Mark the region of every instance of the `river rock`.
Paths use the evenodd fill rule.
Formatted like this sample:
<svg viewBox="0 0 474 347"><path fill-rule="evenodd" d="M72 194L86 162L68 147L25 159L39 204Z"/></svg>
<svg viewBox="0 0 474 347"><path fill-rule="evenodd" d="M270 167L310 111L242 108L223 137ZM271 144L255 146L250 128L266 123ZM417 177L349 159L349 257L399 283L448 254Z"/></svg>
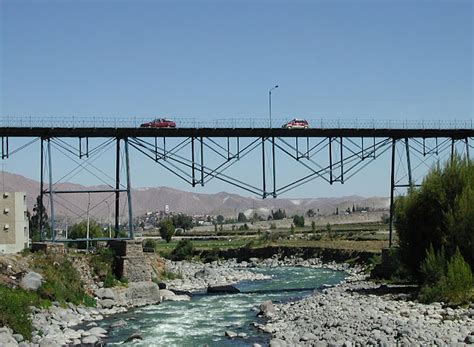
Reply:
<svg viewBox="0 0 474 347"><path fill-rule="evenodd" d="M110 328L118 328L122 327L127 326L128 323L125 320L121 319L115 322L110 325Z"/></svg>
<svg viewBox="0 0 474 347"><path fill-rule="evenodd" d="M177 295L173 292L169 290L165 289L161 290L160 289L160 294L162 302L163 301L188 301L192 299L187 295Z"/></svg>
<svg viewBox="0 0 474 347"><path fill-rule="evenodd" d="M100 327L94 327L82 333L83 338L84 337L91 336L101 337L105 337L107 333L108 332L104 329Z"/></svg>
<svg viewBox="0 0 474 347"><path fill-rule="evenodd" d="M98 341L99 343L99 338L97 336L91 335L82 338L82 343L85 344L90 344L95 345Z"/></svg>
<svg viewBox="0 0 474 347"><path fill-rule="evenodd" d="M262 315L267 318L272 316L275 312L275 308L271 300L267 300L260 304L260 310L259 315Z"/></svg>
<svg viewBox="0 0 474 347"><path fill-rule="evenodd" d="M240 290L233 285L216 285L214 286L208 286L207 291L207 293L218 294L231 294L240 293Z"/></svg>
<svg viewBox="0 0 474 347"><path fill-rule="evenodd" d="M143 339L139 332L136 332L131 335L125 340L124 339L124 343L133 342L131 341L138 340L143 340Z"/></svg>
<svg viewBox="0 0 474 347"><path fill-rule="evenodd" d="M113 307L115 303L114 300L110 299L104 299L99 301L100 306L104 308L109 308Z"/></svg>
<svg viewBox="0 0 474 347"><path fill-rule="evenodd" d="M232 331L225 331L225 336L230 338L234 338L238 336L237 333L236 333Z"/></svg>
<svg viewBox="0 0 474 347"><path fill-rule="evenodd" d="M22 279L20 283L21 288L25 289L26 290L30 290L35 291L42 285L43 277L41 274L34 272L28 272Z"/></svg>
<svg viewBox="0 0 474 347"><path fill-rule="evenodd" d="M210 277L215 277L217 273L216 272L216 271L207 267L204 267L204 268L196 272L194 275L195 278L204 279Z"/></svg>
<svg viewBox="0 0 474 347"><path fill-rule="evenodd" d="M14 334L12 335L15 340L19 343L23 341L24 339L23 335L19 334Z"/></svg>
<svg viewBox="0 0 474 347"><path fill-rule="evenodd" d="M115 300L115 295L114 291L110 288L100 288L95 291L95 295L100 299L108 299Z"/></svg>

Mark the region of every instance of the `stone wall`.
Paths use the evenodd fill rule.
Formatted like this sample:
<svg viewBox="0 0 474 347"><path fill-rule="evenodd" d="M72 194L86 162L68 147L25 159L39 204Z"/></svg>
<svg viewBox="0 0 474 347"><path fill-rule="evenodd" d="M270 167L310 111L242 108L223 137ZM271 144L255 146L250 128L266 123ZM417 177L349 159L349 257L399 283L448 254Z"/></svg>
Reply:
<svg viewBox="0 0 474 347"><path fill-rule="evenodd" d="M131 240L118 240L116 241L111 241L110 246L114 251L116 256L115 273L120 278L127 278L129 282L151 281L152 278L151 273L152 269L146 256L144 255L141 241Z"/></svg>

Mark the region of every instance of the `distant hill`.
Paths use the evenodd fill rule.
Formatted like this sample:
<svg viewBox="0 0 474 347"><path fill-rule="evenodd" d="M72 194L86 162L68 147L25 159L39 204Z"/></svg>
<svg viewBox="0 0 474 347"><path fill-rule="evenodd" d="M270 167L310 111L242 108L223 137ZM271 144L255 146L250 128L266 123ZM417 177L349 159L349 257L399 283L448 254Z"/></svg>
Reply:
<svg viewBox="0 0 474 347"><path fill-rule="evenodd" d="M216 215L221 214L227 217L236 217L240 211L249 216L256 212L262 215L268 215L272 209L284 209L288 215L306 212L309 208L322 214L332 214L337 208L342 212L348 208L357 207L368 207L372 209L387 209L389 205L389 199L385 197L373 197L367 198L355 195L351 196L334 198L270 199L265 200L223 192L215 194L208 194L188 192L166 187L151 187L132 189L132 203L134 215L141 215L151 211L164 210L166 204L171 211L182 212L189 214L205 214ZM111 217L114 213L114 193L96 193L94 194L65 194L57 195L54 200L55 214L59 216L67 216L70 220L85 219L90 195L90 214L92 218L104 220L108 218L109 210L105 201L109 204ZM3 179L4 191L21 191L26 192L28 199L28 207L31 212L39 191L39 182L27 178L20 175L5 172ZM72 183L61 183L54 189L69 190L84 190L84 186ZM128 214L124 203L126 196L122 194L120 212L124 217ZM93 189L104 188L103 186L89 187ZM48 202L45 198L45 205L49 206Z"/></svg>

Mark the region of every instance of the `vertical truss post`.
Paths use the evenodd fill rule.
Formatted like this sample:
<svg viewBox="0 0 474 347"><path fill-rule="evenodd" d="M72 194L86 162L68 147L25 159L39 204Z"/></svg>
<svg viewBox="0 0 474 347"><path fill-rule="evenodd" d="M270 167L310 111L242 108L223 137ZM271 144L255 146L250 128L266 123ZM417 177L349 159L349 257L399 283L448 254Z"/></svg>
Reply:
<svg viewBox="0 0 474 347"><path fill-rule="evenodd" d="M451 138L451 161L453 161L455 153L455 139L453 138Z"/></svg>
<svg viewBox="0 0 474 347"><path fill-rule="evenodd" d="M300 159L299 152L299 143L298 139L300 138L296 137L295 139L296 155L296 160L299 160Z"/></svg>
<svg viewBox="0 0 474 347"><path fill-rule="evenodd" d="M48 138L48 158L49 188L50 204L51 232L51 241L56 241L55 224L54 203L53 204L54 199L52 171L52 165L51 144L51 138Z"/></svg>
<svg viewBox="0 0 474 347"><path fill-rule="evenodd" d="M262 198L266 198L266 181L265 162L265 139L266 138L262 137L262 169L263 187L263 193Z"/></svg>
<svg viewBox="0 0 474 347"><path fill-rule="evenodd" d="M203 137L200 138L200 142L201 160L201 168L200 166L201 172L201 186L204 186L204 150Z"/></svg>
<svg viewBox="0 0 474 347"><path fill-rule="evenodd" d="M227 139L227 160L229 161L231 159L230 150L230 140L228 136Z"/></svg>
<svg viewBox="0 0 474 347"><path fill-rule="evenodd" d="M422 140L423 146L422 144L423 148L423 156L426 156L426 151L425 142L425 138L424 136Z"/></svg>
<svg viewBox="0 0 474 347"><path fill-rule="evenodd" d="M191 151L192 171L192 187L195 187L196 183L195 176L195 152L194 137L191 137Z"/></svg>
<svg viewBox="0 0 474 347"><path fill-rule="evenodd" d="M158 161L159 157L158 159L158 141L156 136L154 139L154 147L155 157L155 161Z"/></svg>
<svg viewBox="0 0 474 347"><path fill-rule="evenodd" d="M408 138L405 138L405 142L406 154L407 164L408 176L409 186L412 187L413 185L412 175L411 164L410 155L409 142Z"/></svg>
<svg viewBox="0 0 474 347"><path fill-rule="evenodd" d="M40 151L41 149L40 158L40 190L39 211L39 224L38 228L40 232L40 240L43 241L45 240L44 229L43 212L42 214L43 208L44 186L44 140L45 139L41 138Z"/></svg>
<svg viewBox="0 0 474 347"><path fill-rule="evenodd" d="M467 159L471 158L470 157L469 152L469 146L468 137L465 138L466 155Z"/></svg>
<svg viewBox="0 0 474 347"><path fill-rule="evenodd" d="M241 158L240 157L240 138L238 137L236 138L237 146L237 159Z"/></svg>
<svg viewBox="0 0 474 347"><path fill-rule="evenodd" d="M116 138L116 165L115 190L116 188L115 197L115 238L117 238L119 234L120 225L119 225L120 203L120 191L119 193L120 187L120 138Z"/></svg>
<svg viewBox="0 0 474 347"><path fill-rule="evenodd" d="M163 137L163 159L167 160L166 159L166 137Z"/></svg>
<svg viewBox="0 0 474 347"><path fill-rule="evenodd" d="M392 247L393 224L394 205L394 201L395 171L395 157L396 143L396 139L392 138L392 146L391 167L391 174L390 195L390 206L389 227L389 247Z"/></svg>
<svg viewBox="0 0 474 347"><path fill-rule="evenodd" d="M275 151L275 139L276 138L272 137L272 150L273 174L273 198L276 198L276 170Z"/></svg>
<svg viewBox="0 0 474 347"><path fill-rule="evenodd" d="M9 144L8 137L2 137L2 159L8 158L9 156Z"/></svg>
<svg viewBox="0 0 474 347"><path fill-rule="evenodd" d="M333 178L332 165L332 139L333 138L329 137L329 160L330 178L330 183L332 186L333 182Z"/></svg>
<svg viewBox="0 0 474 347"><path fill-rule="evenodd" d="M306 145L307 145L306 153L306 157L309 161L310 157L310 142L309 137L307 137Z"/></svg>
<svg viewBox="0 0 474 347"><path fill-rule="evenodd" d="M364 150L364 139L365 138L361 137L361 160L364 160L365 159Z"/></svg>
<svg viewBox="0 0 474 347"><path fill-rule="evenodd" d="M344 175L343 164L343 139L344 138L340 137L340 152L341 164L341 168L340 181L342 185L344 182L343 173Z"/></svg>
<svg viewBox="0 0 474 347"><path fill-rule="evenodd" d="M126 171L127 191L128 205L129 233L129 237L134 240L133 219L132 205L131 188L131 182L130 167L129 150L128 143L128 139L127 136L124 140L125 157L126 165Z"/></svg>

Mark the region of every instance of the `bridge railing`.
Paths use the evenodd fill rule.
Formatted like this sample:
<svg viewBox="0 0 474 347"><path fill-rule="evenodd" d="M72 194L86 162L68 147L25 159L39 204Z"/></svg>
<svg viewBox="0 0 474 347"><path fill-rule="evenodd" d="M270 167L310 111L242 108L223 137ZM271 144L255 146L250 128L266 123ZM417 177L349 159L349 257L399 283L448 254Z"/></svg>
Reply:
<svg viewBox="0 0 474 347"><path fill-rule="evenodd" d="M141 124L152 120L152 118L138 117L83 117L67 116L63 117L51 116L4 116L0 118L0 127L43 128L131 128L140 127ZM329 129L446 129L474 129L474 123L473 119L458 120L397 120L375 119L307 119L310 128ZM246 117L241 118L219 118L211 119L189 118L172 118L178 128L270 128L270 122L268 118ZM292 118L283 119L279 118L272 120L272 128L279 128Z"/></svg>

